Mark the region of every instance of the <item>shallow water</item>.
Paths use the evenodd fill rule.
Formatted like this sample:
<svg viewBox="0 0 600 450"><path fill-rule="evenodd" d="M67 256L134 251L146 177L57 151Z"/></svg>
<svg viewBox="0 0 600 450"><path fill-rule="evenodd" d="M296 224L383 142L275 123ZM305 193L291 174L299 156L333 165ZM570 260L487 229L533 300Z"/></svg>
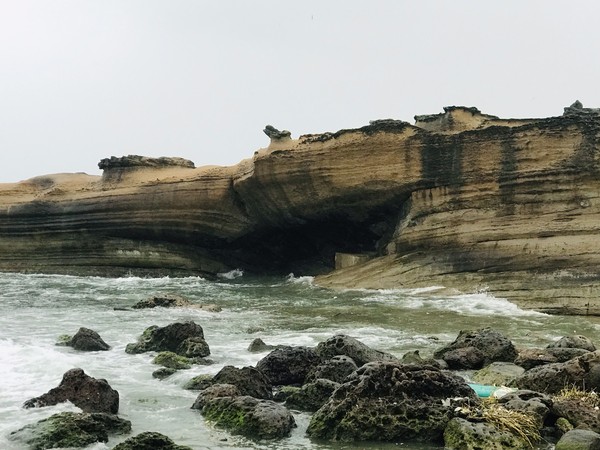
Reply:
<svg viewBox="0 0 600 450"><path fill-rule="evenodd" d="M313 286L311 278L251 279L232 272L217 282L194 278L108 278L43 275L0 274L0 449L16 450L25 448L23 444L7 439L10 432L60 411L78 411L75 406L68 404L36 409L22 409L23 402L58 385L65 371L80 366L90 376L106 379L120 394L120 416L133 422L132 435L144 431L157 431L169 436L177 443L197 449L286 449L433 448L406 443L365 445L315 443L304 435L310 415L294 412L298 426L290 437L276 443L256 442L234 436L205 422L199 412L189 409L198 393L181 389L185 382L199 374L215 374L225 365L245 366L256 364L266 353L249 353L246 347L258 336L268 343L313 346L337 333L348 334L375 348L401 356L407 351L418 350L425 358L443 344L454 339L460 330L491 326L505 333L518 346L544 346L563 335L582 334L600 343L599 319L594 317L562 317L521 310L507 301L482 293L454 296L436 295L436 289L366 291L332 291ZM193 320L203 327L214 364L181 371L163 381L152 378L154 353L129 355L124 352L126 344L132 342L150 325L162 326L181 320ZM217 313L193 309L114 310L128 307L151 295L169 292L178 293L198 303L216 303L224 309ZM82 326L94 329L113 347L110 351L85 353L54 345L60 335L73 334ZM111 437L107 444L96 444L89 449L109 449L128 437Z"/></svg>

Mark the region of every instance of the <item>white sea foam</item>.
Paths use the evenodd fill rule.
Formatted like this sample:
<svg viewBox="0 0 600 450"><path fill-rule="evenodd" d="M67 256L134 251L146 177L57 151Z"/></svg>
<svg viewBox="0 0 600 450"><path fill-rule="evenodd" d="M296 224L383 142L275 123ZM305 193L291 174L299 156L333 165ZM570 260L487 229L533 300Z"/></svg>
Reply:
<svg viewBox="0 0 600 450"><path fill-rule="evenodd" d="M310 286L313 286L314 282L314 277L310 276L300 276L296 277L293 273L289 273L286 279L288 283Z"/></svg>
<svg viewBox="0 0 600 450"><path fill-rule="evenodd" d="M222 273L217 274L218 277L224 279L231 280L243 277L244 273L243 270L239 269L234 269L228 272Z"/></svg>

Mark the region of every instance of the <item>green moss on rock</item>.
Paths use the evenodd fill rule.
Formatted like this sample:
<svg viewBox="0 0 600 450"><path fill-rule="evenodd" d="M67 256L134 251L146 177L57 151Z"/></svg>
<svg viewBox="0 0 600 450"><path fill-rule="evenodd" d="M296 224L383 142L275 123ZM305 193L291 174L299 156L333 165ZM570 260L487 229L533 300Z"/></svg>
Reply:
<svg viewBox="0 0 600 450"><path fill-rule="evenodd" d="M163 366L167 368L176 369L190 369L193 362L190 359L170 351L162 351L154 358L153 363L159 365Z"/></svg>

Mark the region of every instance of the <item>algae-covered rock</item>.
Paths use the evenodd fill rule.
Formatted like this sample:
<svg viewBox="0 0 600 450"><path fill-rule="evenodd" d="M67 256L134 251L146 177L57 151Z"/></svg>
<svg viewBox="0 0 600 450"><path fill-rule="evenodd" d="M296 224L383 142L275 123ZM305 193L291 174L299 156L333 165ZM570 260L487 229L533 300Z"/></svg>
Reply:
<svg viewBox="0 0 600 450"><path fill-rule="evenodd" d="M341 384L325 379L318 379L306 384L296 391L291 393L287 398L285 402L285 406L295 409L312 412L317 410L327 402L332 394Z"/></svg>
<svg viewBox="0 0 600 450"><path fill-rule="evenodd" d="M68 370L64 375L61 382L57 387L38 397L33 398L26 401L23 406L26 408L47 406L69 401L86 412L101 412L117 414L119 406L119 393L111 387L105 379L97 379L89 376L80 368Z"/></svg>
<svg viewBox="0 0 600 450"><path fill-rule="evenodd" d="M555 450L600 450L600 434L590 430L580 429L574 429L565 433L556 444Z"/></svg>
<svg viewBox="0 0 600 450"><path fill-rule="evenodd" d="M220 397L234 397L242 395L240 391L237 386L230 384L215 384L201 391L193 404L191 408L194 409L199 409L201 410L209 399Z"/></svg>
<svg viewBox="0 0 600 450"><path fill-rule="evenodd" d="M164 367L162 367L152 372L152 377L161 380L165 379L177 372L177 369L170 368Z"/></svg>
<svg viewBox="0 0 600 450"><path fill-rule="evenodd" d="M509 385L512 381L525 372L525 369L512 363L500 362L495 362L474 373L472 377L474 381L478 383L498 386L505 385Z"/></svg>
<svg viewBox="0 0 600 450"><path fill-rule="evenodd" d="M237 397L220 397L207 399L201 412L209 420L235 434L241 434L248 437L262 439L273 439L287 436L296 425L292 414L284 407L270 400L261 400L248 396L239 396Z"/></svg>
<svg viewBox="0 0 600 450"><path fill-rule="evenodd" d="M187 390L202 390L212 386L213 382L213 376L208 374L201 374L194 377L184 384L183 388Z"/></svg>
<svg viewBox="0 0 600 450"><path fill-rule="evenodd" d="M179 322L170 324L164 327L152 326L146 329L136 343L131 343L126 346L126 352L132 354L141 353L151 351L170 351L188 357L204 357L210 355L210 349L204 338L203 330L201 326L191 321L179 323Z"/></svg>
<svg viewBox="0 0 600 450"><path fill-rule="evenodd" d="M192 450L192 448L187 446L177 445L168 437L156 432L143 432L124 441L113 448L113 450Z"/></svg>
<svg viewBox="0 0 600 450"><path fill-rule="evenodd" d="M528 449L532 447L525 440L514 435L506 431L500 430L489 424L482 422L472 422L462 418L454 418L448 422L444 432L444 445L447 450L482 450Z"/></svg>
<svg viewBox="0 0 600 450"><path fill-rule="evenodd" d="M98 442L107 442L109 434L125 434L131 430L131 422L111 414L99 413L82 413L65 412L55 414L46 419L40 421L35 424L29 425L11 434L9 439L25 442L34 450L69 447L83 447Z"/></svg>
<svg viewBox="0 0 600 450"><path fill-rule="evenodd" d="M173 352L167 351L162 351L153 359L153 363L159 365L163 366L167 368L179 370L182 369L190 369L193 361L188 358L179 355Z"/></svg>
<svg viewBox="0 0 600 450"><path fill-rule="evenodd" d="M348 377L348 381L341 385L330 398L312 417L307 432L310 436L323 439L349 441L401 441L414 439L422 441L441 442L444 429L449 420L454 417L454 409L446 399L455 397L466 398L473 404L480 402L475 393L463 379L432 366L420 366L383 361L366 364Z"/></svg>

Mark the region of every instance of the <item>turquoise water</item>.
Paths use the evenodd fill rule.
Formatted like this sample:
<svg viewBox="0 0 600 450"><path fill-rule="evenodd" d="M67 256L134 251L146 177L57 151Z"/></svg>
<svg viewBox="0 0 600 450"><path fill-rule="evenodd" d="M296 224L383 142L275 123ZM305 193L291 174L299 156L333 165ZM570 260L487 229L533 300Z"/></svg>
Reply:
<svg viewBox="0 0 600 450"><path fill-rule="evenodd" d="M199 412L189 409L197 394L181 388L192 377L203 373L214 374L225 365L245 366L256 364L266 353L249 353L246 348L254 338L261 337L266 343L313 346L337 333L348 334L375 348L400 356L408 351L419 350L423 357L430 356L436 348L454 339L460 330L491 326L503 332L521 347L543 346L566 334L583 334L600 343L599 319L594 317L557 317L520 309L505 300L482 293L466 295L436 295L436 290L332 291L315 287L309 277L250 279L236 272L223 275L219 281L207 281L200 278L109 278L38 275L0 274L0 449L21 450L23 445L7 439L10 432L60 411L78 411L73 405L67 404L37 409L22 409L23 402L58 385L65 371L79 366L92 376L106 379L120 394L120 416L133 422L133 435L143 431L157 431L167 435L180 444L199 449L263 448L268 449L430 448L407 443L387 444L332 444L313 442L304 435L310 416L304 413L294 412L298 426L289 438L273 443L252 441L234 436L205 422ZM181 371L163 381L152 378L154 354L129 355L124 352L126 344L134 341L150 325L162 326L180 320L193 320L203 327L214 364ZM169 292L180 294L197 303L215 303L223 308L217 313L189 308L178 309L122 310L151 295ZM60 335L73 334L82 326L96 330L112 348L109 352L83 353L54 345ZM109 449L128 436L112 438L107 444L94 444L90 449Z"/></svg>

